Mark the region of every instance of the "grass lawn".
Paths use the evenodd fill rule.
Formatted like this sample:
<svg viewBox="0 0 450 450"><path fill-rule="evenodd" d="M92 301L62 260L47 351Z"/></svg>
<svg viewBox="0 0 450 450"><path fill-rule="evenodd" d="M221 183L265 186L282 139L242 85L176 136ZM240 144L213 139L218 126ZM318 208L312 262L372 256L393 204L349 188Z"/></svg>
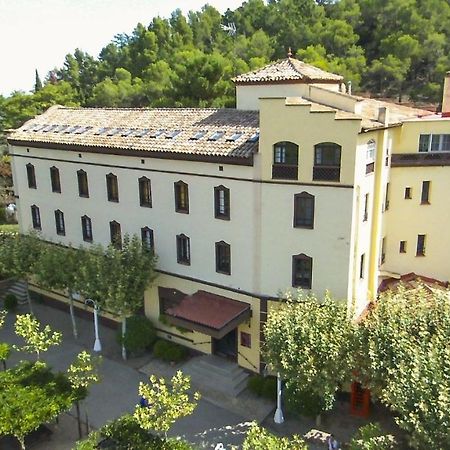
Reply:
<svg viewBox="0 0 450 450"><path fill-rule="evenodd" d="M0 224L0 232L19 232L19 225L17 224Z"/></svg>

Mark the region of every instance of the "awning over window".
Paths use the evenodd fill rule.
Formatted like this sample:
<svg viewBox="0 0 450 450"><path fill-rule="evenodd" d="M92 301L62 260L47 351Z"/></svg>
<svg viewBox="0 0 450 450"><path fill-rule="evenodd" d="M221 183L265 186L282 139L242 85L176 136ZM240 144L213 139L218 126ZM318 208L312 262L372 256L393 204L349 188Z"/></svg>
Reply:
<svg viewBox="0 0 450 450"><path fill-rule="evenodd" d="M237 326L251 317L251 309L249 304L200 290L192 295L184 296L177 304L165 311L167 319L171 324L200 332L218 339L223 337Z"/></svg>

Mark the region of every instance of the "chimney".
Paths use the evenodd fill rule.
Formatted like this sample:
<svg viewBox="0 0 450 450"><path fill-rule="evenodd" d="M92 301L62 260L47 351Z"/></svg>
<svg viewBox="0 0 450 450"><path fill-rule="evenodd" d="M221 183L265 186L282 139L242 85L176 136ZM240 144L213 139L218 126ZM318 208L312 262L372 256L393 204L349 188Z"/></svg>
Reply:
<svg viewBox="0 0 450 450"><path fill-rule="evenodd" d="M386 107L379 107L378 110L378 122L380 122L384 124L384 125L388 125L389 121L389 109Z"/></svg>
<svg viewBox="0 0 450 450"><path fill-rule="evenodd" d="M447 71L444 80L443 96L442 103L442 114L446 116L450 116L450 71Z"/></svg>

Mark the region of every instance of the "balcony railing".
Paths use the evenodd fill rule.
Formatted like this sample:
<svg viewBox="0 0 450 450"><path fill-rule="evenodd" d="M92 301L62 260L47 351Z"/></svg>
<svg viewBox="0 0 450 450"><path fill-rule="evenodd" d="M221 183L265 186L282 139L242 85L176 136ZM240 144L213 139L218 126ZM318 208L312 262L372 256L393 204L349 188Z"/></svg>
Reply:
<svg viewBox="0 0 450 450"><path fill-rule="evenodd" d="M272 179L280 179L297 180L298 178L298 165L278 164L274 164L272 167Z"/></svg>
<svg viewBox="0 0 450 450"><path fill-rule="evenodd" d="M314 166L313 171L313 181L340 181L340 166Z"/></svg>

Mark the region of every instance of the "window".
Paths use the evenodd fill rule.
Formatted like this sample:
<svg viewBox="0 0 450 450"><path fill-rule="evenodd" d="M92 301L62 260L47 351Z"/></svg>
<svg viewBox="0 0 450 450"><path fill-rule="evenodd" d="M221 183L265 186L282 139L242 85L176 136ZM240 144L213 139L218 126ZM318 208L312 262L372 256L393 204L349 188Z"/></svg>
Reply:
<svg viewBox="0 0 450 450"><path fill-rule="evenodd" d="M150 252L154 252L154 237L153 230L146 226L146 227L141 228L141 233L142 245L143 249Z"/></svg>
<svg viewBox="0 0 450 450"><path fill-rule="evenodd" d="M293 226L297 228L306 228L313 229L314 227L315 198L314 196L306 192L302 192L302 193L294 195L294 221Z"/></svg>
<svg viewBox="0 0 450 450"><path fill-rule="evenodd" d="M117 248L120 249L122 248L122 244L121 225L116 221L111 221L110 224L110 232L111 244Z"/></svg>
<svg viewBox="0 0 450 450"><path fill-rule="evenodd" d="M37 205L32 205L31 208L32 223L33 229L40 230L41 230L41 223L39 207L35 206Z"/></svg>
<svg viewBox="0 0 450 450"><path fill-rule="evenodd" d="M87 242L92 242L93 238L92 227L92 223L91 219L87 216L86 215L81 217L82 230L83 240Z"/></svg>
<svg viewBox="0 0 450 450"><path fill-rule="evenodd" d="M62 211L58 210L54 211L55 217L56 233L59 235L65 235L65 231L64 214Z"/></svg>
<svg viewBox="0 0 450 450"><path fill-rule="evenodd" d="M312 285L312 258L304 254L301 254L292 256L292 287L298 287L307 289L311 289Z"/></svg>
<svg viewBox="0 0 450 450"><path fill-rule="evenodd" d="M188 185L182 181L177 181L179 182L174 183L175 201L175 211L182 213L189 213L189 198Z"/></svg>
<svg viewBox="0 0 450 450"><path fill-rule="evenodd" d="M272 178L275 179L289 179L298 180L298 145L291 142L284 141L274 144L273 149L273 155Z"/></svg>
<svg viewBox="0 0 450 450"><path fill-rule="evenodd" d="M26 165L27 174L28 184L29 188L35 189L37 188L35 172L35 166L30 163Z"/></svg>
<svg viewBox="0 0 450 450"><path fill-rule="evenodd" d="M419 138L419 152L429 152L446 151L450 151L450 134L421 134Z"/></svg>
<svg viewBox="0 0 450 450"><path fill-rule="evenodd" d="M389 183L386 184L385 193L385 200L384 209L385 211L389 209Z"/></svg>
<svg viewBox="0 0 450 450"><path fill-rule="evenodd" d="M223 241L219 241L221 242L216 242L215 246L216 254L216 272L231 275L231 254L230 245Z"/></svg>
<svg viewBox="0 0 450 450"><path fill-rule="evenodd" d="M364 205L364 210L363 221L367 221L368 220L368 216L369 200L369 194L367 193L365 194Z"/></svg>
<svg viewBox="0 0 450 450"><path fill-rule="evenodd" d="M222 185L214 188L214 200L215 218L226 220L230 220L230 190Z"/></svg>
<svg viewBox="0 0 450 450"><path fill-rule="evenodd" d="M425 243L426 235L418 235L417 238L417 243L416 256L425 256Z"/></svg>
<svg viewBox="0 0 450 450"><path fill-rule="evenodd" d="M430 185L430 181L423 181L422 184L421 203L422 204L429 204L429 197Z"/></svg>
<svg viewBox="0 0 450 450"><path fill-rule="evenodd" d="M382 264L385 262L386 256L386 239L387 238L383 237L381 243L381 251L380 260L380 264Z"/></svg>
<svg viewBox="0 0 450 450"><path fill-rule="evenodd" d="M360 279L362 279L364 278L365 268L365 254L362 254L360 258L360 275L359 273Z"/></svg>
<svg viewBox="0 0 450 450"><path fill-rule="evenodd" d="M78 182L79 196L88 198L89 196L87 173L83 170L78 170L77 173Z"/></svg>
<svg viewBox="0 0 450 450"><path fill-rule="evenodd" d="M404 198L407 199L412 199L412 192L411 187L406 187L405 189Z"/></svg>
<svg viewBox="0 0 450 450"><path fill-rule="evenodd" d="M340 145L333 143L322 143L315 145L315 155L313 173L313 180L318 181L340 181L341 148Z"/></svg>
<svg viewBox="0 0 450 450"><path fill-rule="evenodd" d="M119 202L118 183L117 176L111 173L107 175L106 174L107 194L108 201L115 202Z"/></svg>
<svg viewBox="0 0 450 450"><path fill-rule="evenodd" d="M240 336L241 346L244 347L251 348L251 335L250 333L242 332L241 330Z"/></svg>
<svg viewBox="0 0 450 450"><path fill-rule="evenodd" d="M138 179L139 186L139 190L140 206L147 207L152 207L151 183L151 181L146 177L142 177Z"/></svg>
<svg viewBox="0 0 450 450"><path fill-rule="evenodd" d="M374 172L374 161L376 149L376 143L373 139L367 142L366 155L366 174L369 174Z"/></svg>
<svg viewBox="0 0 450 450"><path fill-rule="evenodd" d="M54 166L50 168L50 172L51 182L52 192L61 193L61 187L59 169Z"/></svg>
<svg viewBox="0 0 450 450"><path fill-rule="evenodd" d="M190 239L186 235L182 234L176 236L177 254L177 262L181 264L190 265Z"/></svg>
<svg viewBox="0 0 450 450"><path fill-rule="evenodd" d="M400 241L399 250L400 253L406 253L406 241Z"/></svg>

